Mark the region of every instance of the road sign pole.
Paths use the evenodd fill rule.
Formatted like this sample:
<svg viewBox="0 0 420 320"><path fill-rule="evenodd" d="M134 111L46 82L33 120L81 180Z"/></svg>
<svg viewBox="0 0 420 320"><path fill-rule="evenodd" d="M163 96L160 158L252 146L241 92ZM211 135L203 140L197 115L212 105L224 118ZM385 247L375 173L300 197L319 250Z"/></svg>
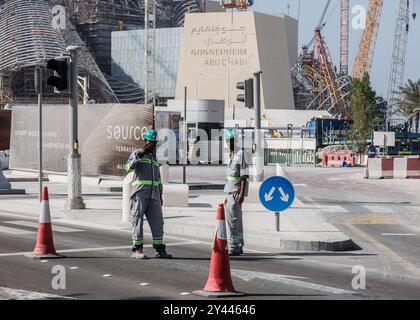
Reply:
<svg viewBox="0 0 420 320"><path fill-rule="evenodd" d="M276 232L280 232L280 212L275 212L276 229Z"/></svg>
<svg viewBox="0 0 420 320"><path fill-rule="evenodd" d="M81 170L81 155L79 152L78 129L78 82L77 84L78 76L78 53L81 47L72 46L67 48L67 50L70 54L71 58L70 67L70 97L69 102L70 106L69 127L69 144L70 152L68 160L68 199L66 205L67 209L75 210L86 209L86 206L83 200L82 195Z"/></svg>
<svg viewBox="0 0 420 320"><path fill-rule="evenodd" d="M255 120L255 132L256 148L254 164L255 168L254 177L254 182L262 182L264 179L264 163L263 159L264 155L263 148L263 144L261 128L261 77L262 71L254 72L254 98Z"/></svg>
<svg viewBox="0 0 420 320"><path fill-rule="evenodd" d="M185 185L187 182L187 168L186 170L188 155L188 133L187 112L187 87L185 87L184 90L184 121L183 148L184 149L183 156L183 184Z"/></svg>
<svg viewBox="0 0 420 320"><path fill-rule="evenodd" d="M274 213L274 217L275 227L276 232L280 232L280 213L290 208L295 198L295 191L293 186L291 182L287 179L283 177L275 176L265 180L261 185L259 191L259 198L262 205L269 211Z"/></svg>

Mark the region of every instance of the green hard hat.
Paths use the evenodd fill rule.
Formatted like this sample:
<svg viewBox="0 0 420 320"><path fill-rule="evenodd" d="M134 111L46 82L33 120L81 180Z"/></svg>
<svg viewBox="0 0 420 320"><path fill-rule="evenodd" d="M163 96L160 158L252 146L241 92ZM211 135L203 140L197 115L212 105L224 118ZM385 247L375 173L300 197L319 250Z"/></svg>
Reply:
<svg viewBox="0 0 420 320"><path fill-rule="evenodd" d="M238 138L237 133L238 132L234 129L228 129L225 134L225 140L229 140L236 139Z"/></svg>
<svg viewBox="0 0 420 320"><path fill-rule="evenodd" d="M158 132L155 130L151 130L153 129L149 130L148 130L146 134L144 136L144 140L146 140L152 142L158 142L157 138Z"/></svg>

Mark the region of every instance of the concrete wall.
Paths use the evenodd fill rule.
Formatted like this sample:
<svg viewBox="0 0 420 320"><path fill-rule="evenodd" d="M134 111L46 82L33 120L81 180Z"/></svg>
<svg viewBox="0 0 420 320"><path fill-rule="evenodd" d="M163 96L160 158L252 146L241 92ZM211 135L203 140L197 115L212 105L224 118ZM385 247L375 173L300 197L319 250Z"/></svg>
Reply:
<svg viewBox="0 0 420 320"><path fill-rule="evenodd" d="M181 49L176 94L176 99L183 99L185 85L189 88L188 100L205 99L212 99L225 100L228 107L235 105L239 108L244 108L243 104L236 101L237 92L236 83L250 77L251 73L259 70L263 71L262 87L263 109L294 109L294 103L290 71L290 67L294 64L297 53L297 23L291 18L280 17L252 12L187 14L186 17Z"/></svg>

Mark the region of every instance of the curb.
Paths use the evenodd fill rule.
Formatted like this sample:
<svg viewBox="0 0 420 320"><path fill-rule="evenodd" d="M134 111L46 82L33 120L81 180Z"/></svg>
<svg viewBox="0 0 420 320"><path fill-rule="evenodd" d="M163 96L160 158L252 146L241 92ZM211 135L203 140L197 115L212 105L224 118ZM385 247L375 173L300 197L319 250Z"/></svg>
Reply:
<svg viewBox="0 0 420 320"><path fill-rule="evenodd" d="M24 195L26 194L26 190L22 189L0 189L0 195Z"/></svg>
<svg viewBox="0 0 420 320"><path fill-rule="evenodd" d="M333 252L351 251L362 250L351 238L346 237L341 240L321 241L297 240L276 238L272 237L265 237L260 234L254 233L247 233L245 236L245 243L251 245L255 246L281 250L302 252L303 251L310 251L314 252L318 251ZM214 237L214 228L208 227L202 227L195 225L178 225L165 223L165 232L172 235L185 236L190 236L211 241Z"/></svg>
<svg viewBox="0 0 420 320"><path fill-rule="evenodd" d="M245 234L245 240L246 244L257 247L296 252L334 252L353 251L362 250L359 246L343 233L339 231L343 235L342 239L327 241L319 241L287 239L271 236L272 237L264 236L263 233L249 232ZM206 226L170 223L170 220L165 220L165 232L167 235L180 236L188 236L211 242L214 237L215 225ZM18 206L14 205L5 204L3 206L3 212L8 213L35 216L39 216L39 208L23 205Z"/></svg>
<svg viewBox="0 0 420 320"><path fill-rule="evenodd" d="M189 185L188 183L189 189L190 191L209 190L223 190L224 188L224 184L198 184L190 183ZM99 186L99 190L102 192L114 192L118 193L118 192L122 193L123 191L123 187L117 186ZM171 185L175 185L179 183L170 183Z"/></svg>

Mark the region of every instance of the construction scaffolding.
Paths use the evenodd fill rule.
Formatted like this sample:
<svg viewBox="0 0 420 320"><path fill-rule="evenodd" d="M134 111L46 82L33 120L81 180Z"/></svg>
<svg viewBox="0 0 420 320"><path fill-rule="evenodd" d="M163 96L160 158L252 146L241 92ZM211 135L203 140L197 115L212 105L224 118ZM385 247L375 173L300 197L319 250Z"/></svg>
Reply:
<svg viewBox="0 0 420 320"><path fill-rule="evenodd" d="M321 33L321 28L316 28L314 38L308 46L304 46L299 56L298 62L292 67L291 71L296 109L305 110L325 110L329 112L336 118L344 118L348 117L349 109L349 93L351 77L343 73L338 74L337 69L334 65L327 45ZM313 49L308 47L313 44Z"/></svg>
<svg viewBox="0 0 420 320"><path fill-rule="evenodd" d="M45 79L50 73L45 67L48 60L64 54L67 47L71 45L82 46L79 72L80 76L92 78L93 82L88 95L98 101L109 102L116 102L117 100L105 78L69 20L66 23L66 31L54 30L52 23L52 16L49 3L45 1L10 0L4 2L0 9L0 50L0 105L11 103L33 103L36 99L36 93L34 87L34 68L39 67L44 67ZM66 97L55 95L52 89L45 88L44 99L48 102L62 102Z"/></svg>
<svg viewBox="0 0 420 320"><path fill-rule="evenodd" d="M88 81L90 85L88 95L90 100L98 102L114 102L123 101L139 103L144 103L144 89L111 78L111 35L112 31L140 29L145 27L145 17L150 17L145 12L146 4L144 0L0 0L0 71L0 105L19 102L24 103L31 103L37 101L33 83L33 72L36 66L45 66L48 60L65 53L65 47L72 45L82 46L79 75L95 81ZM153 25L149 26L149 35L158 27L182 26L186 12L202 12L204 8L204 0L156 0ZM51 8L57 5L64 6L66 13L66 30L55 30L52 26L52 15ZM64 102L66 97L56 95L46 87L45 94L45 100L52 102ZM151 100L154 95L152 87L148 92L147 99ZM153 59L153 48L149 48L150 59ZM48 71L44 70L46 79L49 75ZM153 84L151 73L151 79L148 83Z"/></svg>

